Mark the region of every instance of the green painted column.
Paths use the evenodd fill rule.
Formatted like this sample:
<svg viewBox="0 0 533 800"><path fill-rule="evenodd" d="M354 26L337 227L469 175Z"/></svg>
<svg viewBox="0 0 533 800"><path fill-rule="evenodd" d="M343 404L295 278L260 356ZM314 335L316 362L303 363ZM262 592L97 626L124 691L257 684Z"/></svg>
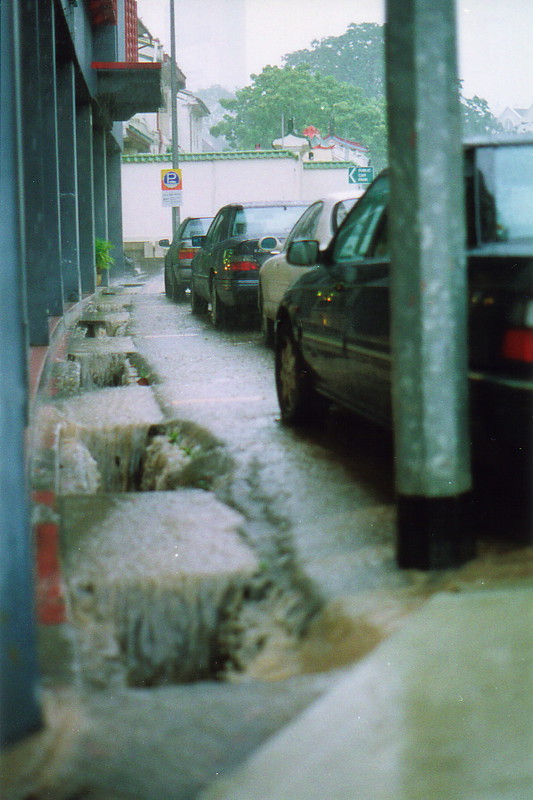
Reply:
<svg viewBox="0 0 533 800"><path fill-rule="evenodd" d="M95 266L95 257L94 194L93 169L93 142L92 133L93 127L91 105L85 104L77 107L76 114L76 137L78 188L79 231L79 249L81 285L83 294L90 294L94 292L96 283Z"/></svg>
<svg viewBox="0 0 533 800"><path fill-rule="evenodd" d="M123 227L122 222L122 194L121 190L122 154L119 144L111 133L108 137L107 160L107 186L108 208L108 239L114 244L111 253L114 259L114 263L110 270L109 279L116 279L124 275Z"/></svg>
<svg viewBox="0 0 533 800"><path fill-rule="evenodd" d="M460 107L457 82L454 1L450 0L387 0L387 29L386 46L391 208L393 399L395 426L395 464L398 501L398 562L401 567L425 569L444 568L461 563L473 555L473 538L465 510L471 485L467 390L467 305Z"/></svg>
<svg viewBox="0 0 533 800"><path fill-rule="evenodd" d="M24 190L24 235L26 247L26 257L24 261L29 340L31 345L47 345L49 336L46 290L46 268L43 249L45 227L43 171L42 98L39 88L40 64L39 29L39 10L37 5L29 0L20 0L21 79L21 98L23 119L33 118L34 124L22 126L23 149L22 147Z"/></svg>
<svg viewBox="0 0 533 800"><path fill-rule="evenodd" d="M25 258L23 228L23 191L20 144L22 127L20 53L19 0L0 0L0 244L2 255L0 278L0 444L2 455L0 462L0 748L13 744L42 725L41 712L36 693L38 679L34 606L33 553L25 463L24 440L27 417L27 393L26 370L27 348L24 323L23 264Z"/></svg>
<svg viewBox="0 0 533 800"><path fill-rule="evenodd" d="M67 61L58 66L57 75L57 109L59 156L61 167L59 174L61 233L61 264L65 303L71 303L79 301L81 297L81 289L79 259L79 232L78 185L76 139L76 94L75 71L73 62Z"/></svg>
<svg viewBox="0 0 533 800"><path fill-rule="evenodd" d="M42 95L41 110L42 120L41 143L43 158L43 181L46 210L46 227L43 245L43 254L46 277L46 294L47 308L49 316L61 316L63 312L63 280L61 270L61 236L58 137L55 17L55 0L39 0L39 36L40 72L39 78Z"/></svg>

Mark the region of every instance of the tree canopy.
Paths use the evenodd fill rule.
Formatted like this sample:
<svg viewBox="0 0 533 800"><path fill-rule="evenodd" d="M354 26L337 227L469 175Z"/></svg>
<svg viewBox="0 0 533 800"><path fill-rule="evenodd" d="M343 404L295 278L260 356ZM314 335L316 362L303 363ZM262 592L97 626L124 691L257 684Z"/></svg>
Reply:
<svg viewBox="0 0 533 800"><path fill-rule="evenodd" d="M287 66L296 67L307 63L315 72L333 77L340 82L351 84L359 88L366 97L381 99L385 98L385 78L384 29L382 25L373 23L357 24L351 23L344 34L313 41L310 49L299 50L284 56L283 60Z"/></svg>
<svg viewBox="0 0 533 800"><path fill-rule="evenodd" d="M294 130L298 133L311 124L324 135L330 132L365 145L369 148L373 164L379 168L386 163L386 135L384 25L370 24L350 24L343 35L313 41L310 49L297 51L284 56L284 67L267 66L259 75L252 75L252 84L237 91L234 98L221 100L221 104L228 113L210 130L214 136L224 136L231 147L239 149L270 148L273 140L281 136L282 120L294 119ZM466 136L490 133L501 129L485 100L478 97L468 99L463 95L460 81L460 97L463 110L463 131Z"/></svg>
<svg viewBox="0 0 533 800"><path fill-rule="evenodd" d="M282 135L282 123L292 119L295 132L301 132L305 127L312 125L319 129L323 135L333 132L344 138L359 142L370 148L374 160L383 162L385 157L386 139L385 117L383 101L365 97L357 87L317 73L305 64L297 67L267 67L258 75L252 75L252 84L237 91L235 98L222 100L221 104L228 112L221 121L210 130L214 136L225 136L231 148L253 149L258 145L266 150L272 146L272 141ZM288 132L285 126L284 134Z"/></svg>

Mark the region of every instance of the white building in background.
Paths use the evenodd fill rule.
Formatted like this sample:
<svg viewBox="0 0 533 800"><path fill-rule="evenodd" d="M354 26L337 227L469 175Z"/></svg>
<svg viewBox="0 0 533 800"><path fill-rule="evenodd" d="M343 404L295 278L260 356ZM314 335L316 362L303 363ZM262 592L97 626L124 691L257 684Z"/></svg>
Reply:
<svg viewBox="0 0 533 800"><path fill-rule="evenodd" d="M503 126L506 131L520 133L528 133L533 132L533 103L529 108L525 109L506 107L498 118L498 122Z"/></svg>
<svg viewBox="0 0 533 800"><path fill-rule="evenodd" d="M319 130L313 126L309 126L303 130L301 135L292 131L272 142L272 147L276 150L288 150L295 153L305 161L326 162L346 162L359 166L367 166L370 161L370 155L368 147L358 142L348 140L333 134L322 137Z"/></svg>
<svg viewBox="0 0 533 800"><path fill-rule="evenodd" d="M136 115L124 124L124 153L129 154L142 153L163 154L168 152L172 142L171 99L171 62L159 40L153 37L143 23L138 21L138 53L140 62L162 62L162 83L163 105L157 113ZM177 98L178 124L178 143L180 152L201 152L212 149L209 139L208 128L209 110L203 101L185 88L186 76L178 65L177 72L178 93Z"/></svg>

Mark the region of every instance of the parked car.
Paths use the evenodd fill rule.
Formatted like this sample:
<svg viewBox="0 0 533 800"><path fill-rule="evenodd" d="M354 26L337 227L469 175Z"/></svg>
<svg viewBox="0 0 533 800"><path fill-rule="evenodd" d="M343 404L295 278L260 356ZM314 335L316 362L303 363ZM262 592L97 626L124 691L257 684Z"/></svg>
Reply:
<svg viewBox="0 0 533 800"><path fill-rule="evenodd" d="M299 202L264 202L227 204L219 210L204 237L195 238L194 243L202 247L192 261L191 294L191 306L193 313L205 313L210 302L212 319L215 327L223 327L241 312L257 312L258 278L259 269L264 260L272 254L272 250L280 247L296 221L308 204Z"/></svg>
<svg viewBox="0 0 533 800"><path fill-rule="evenodd" d="M318 266L308 271L289 289L280 306L276 323L276 382L282 420L296 423L312 416L324 402L330 400L385 425L392 426L388 238L386 221L389 198L389 181L387 172L380 174L352 210L326 250L320 252L318 241L291 241L287 256L290 263L300 267ZM533 140L516 138L511 142L491 142L465 146L465 163L469 321L469 382L473 439L505 453L526 454L533 438Z"/></svg>
<svg viewBox="0 0 533 800"><path fill-rule="evenodd" d="M192 245L192 237L204 235L208 229L213 217L188 217L181 222L171 244L167 238L159 241L160 246L169 248L165 255L164 266L165 294L171 299L177 301L185 299L186 291L190 289L191 261L198 249Z"/></svg>
<svg viewBox="0 0 533 800"><path fill-rule="evenodd" d="M286 239L282 249L264 262L259 271L259 311L261 319L261 328L265 342L269 345L273 344L274 323L279 305L286 291L298 277L311 267L299 267L289 263L287 259L287 249L292 241L298 239L318 240L320 249L325 249L342 222L362 192L351 190L352 191L332 193L318 200L308 207L296 223Z"/></svg>

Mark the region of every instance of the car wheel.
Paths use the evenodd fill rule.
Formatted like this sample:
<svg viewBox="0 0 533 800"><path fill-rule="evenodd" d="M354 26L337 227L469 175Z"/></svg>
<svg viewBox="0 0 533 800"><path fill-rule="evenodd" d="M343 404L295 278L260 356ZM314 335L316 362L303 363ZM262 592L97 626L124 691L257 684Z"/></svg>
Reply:
<svg viewBox="0 0 533 800"><path fill-rule="evenodd" d="M264 344L271 349L274 344L274 323L265 313L263 306L262 298L260 296L259 306L261 326L261 333Z"/></svg>
<svg viewBox="0 0 533 800"><path fill-rule="evenodd" d="M229 315L227 306L221 301L217 293L214 279L211 284L211 316L213 324L215 328L222 329L226 327L228 323L228 319Z"/></svg>
<svg viewBox="0 0 533 800"><path fill-rule="evenodd" d="M308 424L316 421L325 414L327 407L327 401L316 392L313 386L311 377L289 324L284 322L281 327L276 342L275 374L277 394L283 422L293 424Z"/></svg>
<svg viewBox="0 0 533 800"><path fill-rule="evenodd" d="M191 291L190 295L191 309L193 314L200 315L207 313L207 301L203 298L198 295L195 290L194 280L191 280Z"/></svg>

